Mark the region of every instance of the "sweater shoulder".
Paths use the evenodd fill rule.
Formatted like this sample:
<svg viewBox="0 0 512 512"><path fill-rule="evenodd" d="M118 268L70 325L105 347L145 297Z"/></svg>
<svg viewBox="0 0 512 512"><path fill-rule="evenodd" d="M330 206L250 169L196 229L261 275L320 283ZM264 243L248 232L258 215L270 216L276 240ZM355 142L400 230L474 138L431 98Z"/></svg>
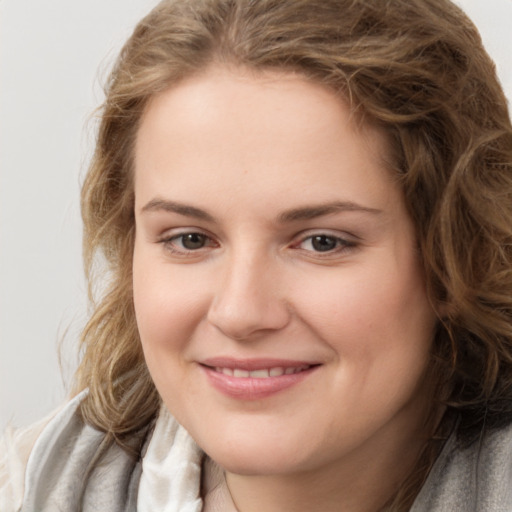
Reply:
<svg viewBox="0 0 512 512"><path fill-rule="evenodd" d="M455 433L450 437L432 469L410 512L466 512L470 510L484 510L488 512L512 512L512 424L502 428L483 432L479 439L467 447L459 442Z"/></svg>
<svg viewBox="0 0 512 512"><path fill-rule="evenodd" d="M58 409L44 418L29 426L22 428L7 427L0 439L0 510L7 512L12 512L20 510L23 499L25 482L26 469L30 455L37 440L43 430L58 412Z"/></svg>

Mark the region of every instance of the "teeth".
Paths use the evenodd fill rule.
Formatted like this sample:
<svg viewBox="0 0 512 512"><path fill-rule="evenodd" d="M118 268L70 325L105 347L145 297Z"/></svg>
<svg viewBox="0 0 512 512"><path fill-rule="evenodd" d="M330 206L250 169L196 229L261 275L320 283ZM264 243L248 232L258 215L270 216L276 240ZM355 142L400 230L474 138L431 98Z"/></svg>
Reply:
<svg viewBox="0 0 512 512"><path fill-rule="evenodd" d="M265 369L260 369L262 370L257 370L249 372L249 376L255 378L265 378L269 377L269 370Z"/></svg>
<svg viewBox="0 0 512 512"><path fill-rule="evenodd" d="M280 367L275 367L277 368L272 368L269 370L269 374L271 377L280 376L284 374L284 368Z"/></svg>
<svg viewBox="0 0 512 512"><path fill-rule="evenodd" d="M214 368L216 372L226 375L241 378L259 378L278 377L284 375L289 375L302 372L310 367L309 365L305 365L298 367L289 367L285 368L281 367L277 367L266 369L260 369L251 371L240 369L235 369L219 367Z"/></svg>

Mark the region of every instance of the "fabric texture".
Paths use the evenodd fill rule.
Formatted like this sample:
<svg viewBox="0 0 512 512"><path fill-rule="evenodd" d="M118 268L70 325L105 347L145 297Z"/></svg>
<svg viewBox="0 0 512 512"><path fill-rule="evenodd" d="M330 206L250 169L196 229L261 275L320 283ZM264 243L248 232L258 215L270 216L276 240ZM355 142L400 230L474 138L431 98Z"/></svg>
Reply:
<svg viewBox="0 0 512 512"><path fill-rule="evenodd" d="M21 512L62 511L71 511L96 512L103 509L112 512L135 512L138 485L141 469L141 463L130 456L118 446L114 444L101 456L104 439L104 434L84 424L77 412L77 408L84 394L77 396L60 412L53 418L38 438L28 461L25 478L25 491Z"/></svg>
<svg viewBox="0 0 512 512"><path fill-rule="evenodd" d="M48 511L89 512L101 510L135 512L237 512L228 490L222 470L208 458L163 406L145 449L142 463L129 455L116 445L111 445L103 451L104 434L87 426L81 421L77 408L86 393L82 393L74 399L61 411L31 427L18 432L9 430L0 442L3 455L0 461L0 512L43 512Z"/></svg>
<svg viewBox="0 0 512 512"><path fill-rule="evenodd" d="M22 429L15 429L10 426L6 429L3 436L0 440L0 512L10 512L20 510L23 501L25 476L26 468L30 454L37 439L50 420L53 418L56 412L53 413L34 424Z"/></svg>
<svg viewBox="0 0 512 512"><path fill-rule="evenodd" d="M429 475L410 512L512 512L512 424L506 428L489 432L469 447L461 447L455 434L449 438Z"/></svg>
<svg viewBox="0 0 512 512"><path fill-rule="evenodd" d="M139 487L138 512L178 512L202 512L202 501L200 496L201 466L204 455L189 435L172 417L165 407L162 406L153 433L143 460L143 471Z"/></svg>
<svg viewBox="0 0 512 512"><path fill-rule="evenodd" d="M9 465L0 468L0 476L14 468L13 481L0 480L0 501L2 512L51 512L61 510L68 512L108 510L114 512L154 511L165 512L236 512L226 485L222 470L208 459L187 433L163 407L152 434L146 443L142 460L132 457L116 445L111 443L104 451L104 434L84 424L76 410L82 397L81 394L73 400L49 422L38 437L32 450L25 470L26 453L19 453L19 462L7 439L4 444L10 454ZM482 435L481 440L468 447L461 447L454 433L448 440L410 512L512 512L512 426ZM24 490L18 481L25 473ZM206 495L204 503L200 494ZM30 446L33 440L24 444Z"/></svg>

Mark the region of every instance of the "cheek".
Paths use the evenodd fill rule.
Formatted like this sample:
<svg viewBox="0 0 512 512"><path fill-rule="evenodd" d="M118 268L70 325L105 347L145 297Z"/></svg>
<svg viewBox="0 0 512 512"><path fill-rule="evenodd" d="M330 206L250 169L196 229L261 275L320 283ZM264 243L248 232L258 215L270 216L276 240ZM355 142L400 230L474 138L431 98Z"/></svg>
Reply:
<svg viewBox="0 0 512 512"><path fill-rule="evenodd" d="M359 268L343 269L330 275L318 276L308 282L305 290L296 292L296 296L305 298L298 307L303 312L309 323L342 357L349 354L366 366L377 358L426 358L431 345L436 319L427 297L422 277L416 262L412 259L394 265L384 260L378 265L364 265Z"/></svg>
<svg viewBox="0 0 512 512"><path fill-rule="evenodd" d="M146 252L136 247L134 252L133 271L133 290L135 313L140 336L148 365L151 366L153 358L158 362L158 354L163 351L172 353L173 351L180 350L184 340L187 339L187 332L198 311L196 302L198 295L191 283L183 282L172 271L172 267L152 260Z"/></svg>
<svg viewBox="0 0 512 512"><path fill-rule="evenodd" d="M183 293L183 289L173 276L169 274L168 265L162 272L162 266L145 264L141 254L135 251L134 256L133 279L133 291L136 319L145 360L151 376L159 393L167 406L173 409L177 409L176 398L183 393L182 370L186 353L186 340L190 338L191 326L194 308L187 294Z"/></svg>

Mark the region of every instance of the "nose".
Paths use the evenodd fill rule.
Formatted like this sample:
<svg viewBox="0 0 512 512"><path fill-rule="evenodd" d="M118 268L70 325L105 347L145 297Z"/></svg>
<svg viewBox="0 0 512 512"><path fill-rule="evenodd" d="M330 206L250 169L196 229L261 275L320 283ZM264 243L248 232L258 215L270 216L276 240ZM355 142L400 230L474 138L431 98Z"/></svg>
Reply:
<svg viewBox="0 0 512 512"><path fill-rule="evenodd" d="M288 324L291 314L289 306L285 298L283 283L279 275L279 270L264 258L260 258L254 256L232 258L223 270L208 312L208 321L226 336L236 340L246 340L258 337L283 328Z"/></svg>

